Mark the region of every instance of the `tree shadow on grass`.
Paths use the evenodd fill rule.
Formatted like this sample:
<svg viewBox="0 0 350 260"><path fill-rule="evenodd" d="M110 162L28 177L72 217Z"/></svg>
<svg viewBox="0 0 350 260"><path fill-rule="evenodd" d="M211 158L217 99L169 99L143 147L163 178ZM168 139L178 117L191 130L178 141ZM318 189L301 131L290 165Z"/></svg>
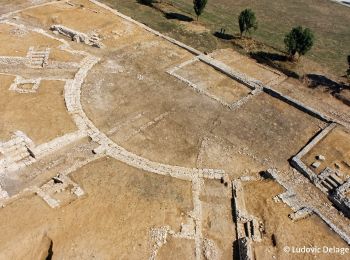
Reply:
<svg viewBox="0 0 350 260"><path fill-rule="evenodd" d="M272 53L263 51L259 51L257 52L251 53L251 56L256 58L265 59L272 61L283 61L283 62L288 60L287 56L277 53Z"/></svg>
<svg viewBox="0 0 350 260"><path fill-rule="evenodd" d="M186 22L190 22L193 21L193 18L186 15L181 14L173 12L169 12L164 14L165 18L169 19L173 19Z"/></svg>
<svg viewBox="0 0 350 260"><path fill-rule="evenodd" d="M316 88L323 87L332 94L340 93L343 89L349 89L349 85L348 87L345 83L339 82L341 83L332 80L323 75L313 74L308 74L304 77L307 79L307 83L308 87L315 89Z"/></svg>
<svg viewBox="0 0 350 260"><path fill-rule="evenodd" d="M258 51L256 52L250 52L250 57L254 59L259 63L266 65L275 69L281 72L289 77L300 79L300 76L295 72L276 62L286 62L288 59L288 57L282 54L277 53L273 53L262 51Z"/></svg>
<svg viewBox="0 0 350 260"><path fill-rule="evenodd" d="M236 38L236 37L230 34L227 34L221 31L222 32L217 31L216 33L215 31L213 35L218 38L225 40L231 40Z"/></svg>
<svg viewBox="0 0 350 260"><path fill-rule="evenodd" d="M140 0L136 0L136 2L142 5L153 7L153 6L152 2L144 1Z"/></svg>

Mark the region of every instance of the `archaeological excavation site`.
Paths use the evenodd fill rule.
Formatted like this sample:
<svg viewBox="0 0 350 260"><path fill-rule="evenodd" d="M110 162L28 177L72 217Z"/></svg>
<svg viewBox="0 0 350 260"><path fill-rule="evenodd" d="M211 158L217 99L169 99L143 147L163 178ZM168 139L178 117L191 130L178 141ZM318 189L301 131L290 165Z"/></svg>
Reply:
<svg viewBox="0 0 350 260"><path fill-rule="evenodd" d="M151 259L202 260L234 259L240 260L301 259L350 259L350 105L322 92L314 92L280 71L262 64L230 48L218 49L212 52L203 52L152 28L99 1L91 0L49 1L3 0L0 10L0 259Z"/></svg>

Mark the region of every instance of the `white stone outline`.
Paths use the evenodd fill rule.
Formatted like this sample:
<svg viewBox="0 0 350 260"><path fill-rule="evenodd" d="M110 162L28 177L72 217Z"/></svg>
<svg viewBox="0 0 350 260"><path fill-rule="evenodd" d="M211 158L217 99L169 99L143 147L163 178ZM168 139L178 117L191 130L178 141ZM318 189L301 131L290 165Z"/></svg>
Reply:
<svg viewBox="0 0 350 260"><path fill-rule="evenodd" d="M80 107L83 114L71 112L74 119L77 124L83 127L82 132L89 135L93 140L97 140L101 145L100 150L103 152L105 149L106 154L111 153L117 153L119 154L114 154L117 160L124 159L124 161L130 165L135 166L135 163L127 162L125 156L130 155L123 147L120 151L118 146L102 133L101 134L88 118L83 118L86 116L82 110L80 102L80 89L75 91L79 91L79 98L78 102ZM194 54L202 56L200 52L190 47L167 36L165 36L154 30L128 17L109 7L94 0L89 1L106 9L111 11L121 17L171 42L181 47L186 49L190 52ZM266 86L263 86L262 89L269 94L282 100L304 111L305 112L322 119L326 121L330 121L330 118L323 115L317 111L304 106L304 105L295 100L283 95L272 89ZM180 170L180 174L173 175L168 172L164 175L168 175L182 179L183 178L192 181L197 181L192 178L202 178L206 176L202 173L202 177L197 171L195 175L191 175L183 174ZM140 160L147 163L149 160L136 156L136 167L140 168ZM80 80L81 82L79 85L83 84L80 77L85 78L87 72L82 71L77 80L79 84ZM201 256L197 252L200 247L196 242L196 258L200 260ZM203 55L202 60L209 63L214 66L217 66L207 59ZM89 69L96 63L93 60L91 66L91 61L87 61ZM257 81L252 81L248 84L260 85L261 88L261 83ZM75 85L76 81L69 80L66 85ZM148 171L156 173L162 174L164 172L158 172L153 169L150 171L148 168ZM23 10L17 10L17 11L7 14L6 13L6 17L14 13L19 12ZM65 42L63 46L69 49L69 45ZM214 174L208 175L216 178L220 177L215 175L215 171ZM330 226L334 225L331 221L328 222L325 220ZM77 100L72 103L73 110ZM131 159L135 159L133 156L135 154L131 154ZM53 4L57 2L44 3L46 4ZM124 153L122 158L119 153ZM4 15L0 17L0 20L4 18ZM29 8L35 8L39 6L34 6ZM176 166L172 166L176 169L179 168ZM72 96L73 99L78 98L76 97ZM198 193L199 192L194 192L194 195ZM182 170L183 167L178 167ZM45 31L37 29L43 31L47 35ZM241 80L239 78L235 80ZM200 205L200 201L198 198L199 203ZM77 51L74 52L78 53ZM83 53L79 52L81 54Z"/></svg>
<svg viewBox="0 0 350 260"><path fill-rule="evenodd" d="M166 72L170 75L182 81L192 88L197 92L205 95L214 100L218 102L222 105L232 110L233 110L239 107L245 103L254 96L259 94L262 93L262 88L252 88L244 84L245 88L253 89L247 95L230 104L221 98L208 92L208 91L199 86L187 79L183 77L176 73L176 71L180 70L180 69L196 62L201 62L201 57L199 56L194 57L194 58L184 62L174 67L167 70ZM204 64L208 64L204 62Z"/></svg>
<svg viewBox="0 0 350 260"><path fill-rule="evenodd" d="M41 78L33 79L25 79L22 77L18 75L17 75L14 81L10 86L9 90L12 91L14 91L20 93L35 93L39 87L41 80ZM31 84L33 85L31 89L24 89L19 87L20 85L24 85L22 84Z"/></svg>

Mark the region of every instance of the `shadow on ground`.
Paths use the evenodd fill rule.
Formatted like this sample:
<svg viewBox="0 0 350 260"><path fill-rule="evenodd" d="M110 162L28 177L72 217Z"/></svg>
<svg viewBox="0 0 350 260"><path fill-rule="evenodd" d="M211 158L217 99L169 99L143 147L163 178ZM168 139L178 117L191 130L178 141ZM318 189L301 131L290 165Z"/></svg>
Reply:
<svg viewBox="0 0 350 260"><path fill-rule="evenodd" d="M179 13L171 12L167 12L169 13L165 13L164 16L168 19L172 19L186 22L190 22L193 21L193 18L186 15L184 15Z"/></svg>
<svg viewBox="0 0 350 260"><path fill-rule="evenodd" d="M350 85L343 82L337 82L331 79L330 79L323 75L313 74L308 74L304 76L304 81L308 87L315 89L318 88L323 88L332 95L334 96L345 104L349 106L350 106Z"/></svg>
<svg viewBox="0 0 350 260"><path fill-rule="evenodd" d="M277 53L273 53L262 51L259 51L255 52L251 52L249 53L250 57L254 59L259 63L264 64L273 68L280 71L289 77L300 79L300 76L295 72L278 63L279 62L286 62L288 59L288 57L282 54Z"/></svg>
<svg viewBox="0 0 350 260"><path fill-rule="evenodd" d="M227 34L221 31L220 32L218 31L213 34L213 35L218 38L220 39L227 40L231 40L237 38L237 37L230 34Z"/></svg>
<svg viewBox="0 0 350 260"><path fill-rule="evenodd" d="M313 74L307 74L305 77L307 84L308 87L313 88L318 88L322 87L324 88L332 94L339 93L343 90L346 89L350 89L350 86L349 86L344 83L340 82L341 83L332 80L323 75Z"/></svg>
<svg viewBox="0 0 350 260"><path fill-rule="evenodd" d="M153 7L153 5L150 1L149 4L147 1L137 0L136 2L142 5Z"/></svg>
<svg viewBox="0 0 350 260"><path fill-rule="evenodd" d="M263 51L259 51L257 52L251 53L251 56L254 56L256 58L265 59L273 61L287 61L287 56L277 53L272 53Z"/></svg>

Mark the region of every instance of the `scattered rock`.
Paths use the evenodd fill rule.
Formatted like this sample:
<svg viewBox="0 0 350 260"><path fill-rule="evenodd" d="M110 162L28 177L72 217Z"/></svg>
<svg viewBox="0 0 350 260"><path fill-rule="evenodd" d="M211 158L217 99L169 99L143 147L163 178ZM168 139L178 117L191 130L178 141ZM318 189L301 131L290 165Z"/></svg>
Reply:
<svg viewBox="0 0 350 260"><path fill-rule="evenodd" d="M321 155L317 155L316 158L317 160L321 161L325 161L325 156Z"/></svg>
<svg viewBox="0 0 350 260"><path fill-rule="evenodd" d="M321 165L321 162L317 161L316 161L314 162L313 162L311 166L316 169Z"/></svg>

